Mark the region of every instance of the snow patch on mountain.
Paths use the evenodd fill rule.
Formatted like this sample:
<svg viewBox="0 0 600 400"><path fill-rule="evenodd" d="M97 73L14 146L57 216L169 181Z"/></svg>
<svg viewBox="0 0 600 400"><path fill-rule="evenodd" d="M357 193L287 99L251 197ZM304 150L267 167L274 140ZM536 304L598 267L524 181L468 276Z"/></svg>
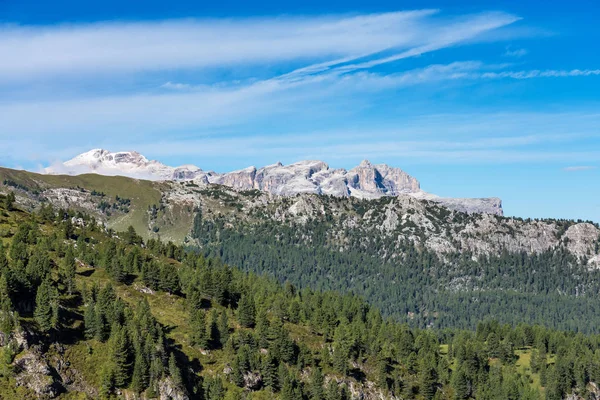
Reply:
<svg viewBox="0 0 600 400"><path fill-rule="evenodd" d="M48 167L43 172L47 174L59 174L76 175L88 173L94 173L102 175L115 176L125 176L139 179L156 180L190 180L197 176L201 169L193 165L185 165L178 167L171 167L154 160L149 160L138 152L132 151L111 152L103 149L94 149L85 153L79 155L68 161Z"/></svg>
<svg viewBox="0 0 600 400"><path fill-rule="evenodd" d="M308 160L286 165L278 163L259 168L253 166L240 170L224 173L205 171L193 165L185 165L178 167L171 167L154 160L149 160L136 151L111 152L101 149L95 149L77 156L66 162L48 167L43 172L49 174L62 174L75 175L87 173L94 173L104 175L119 175L141 179L164 181L184 181L191 180L198 184L218 184L230 187L236 190L259 190L278 196L290 196L305 193L343 197L356 197L366 199L374 199L386 196L408 195L419 199L439 203L448 208L469 213L484 213L502 215L501 199L495 198L469 199L444 198L421 191L419 181L400 169L383 164L375 165L366 160L350 170L330 168L324 161Z"/></svg>

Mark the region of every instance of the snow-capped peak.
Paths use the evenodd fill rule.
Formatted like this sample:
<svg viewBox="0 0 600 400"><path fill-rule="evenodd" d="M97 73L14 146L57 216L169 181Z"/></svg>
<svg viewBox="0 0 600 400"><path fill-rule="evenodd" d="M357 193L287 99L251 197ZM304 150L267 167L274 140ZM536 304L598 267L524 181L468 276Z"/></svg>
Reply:
<svg viewBox="0 0 600 400"><path fill-rule="evenodd" d="M93 149L93 150L83 153L64 163L52 165L43 171L48 174L60 174L77 175L87 173L95 173L103 175L117 175L150 180L175 180L192 179L202 170L194 165L184 165L176 168L168 166L154 160L149 160L141 154L135 151L127 151L113 152L103 149Z"/></svg>
<svg viewBox="0 0 600 400"><path fill-rule="evenodd" d="M220 184L238 190L246 190L257 189L274 195L289 196L301 193L309 193L329 195L340 197L378 198L385 196L409 195L417 198L436 202L461 211L502 214L500 199L446 199L421 191L419 181L399 168L391 167L385 164L374 164L364 159L359 165L349 170L341 169L331 169L324 161L312 160L301 161L288 165L278 163L259 168L252 167L223 174L210 171L206 172L194 165L185 165L178 167L171 167L147 158L135 151L112 152L101 149L94 149L63 163L46 168L44 172L50 174L67 174L74 175L86 173L95 173L103 175L118 175L151 180L170 180L175 181L192 180L200 184Z"/></svg>

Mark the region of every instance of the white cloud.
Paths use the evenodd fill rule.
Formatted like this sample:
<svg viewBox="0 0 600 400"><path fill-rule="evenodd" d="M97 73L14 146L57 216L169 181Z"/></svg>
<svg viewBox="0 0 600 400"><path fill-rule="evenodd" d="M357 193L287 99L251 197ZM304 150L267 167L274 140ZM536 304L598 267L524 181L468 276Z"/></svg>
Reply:
<svg viewBox="0 0 600 400"><path fill-rule="evenodd" d="M504 56L509 57L520 58L528 54L529 52L528 50L524 48L514 49L507 48L504 54Z"/></svg>
<svg viewBox="0 0 600 400"><path fill-rule="evenodd" d="M595 166L570 166L564 168L565 171L572 172L579 171L592 170L598 168Z"/></svg>
<svg viewBox="0 0 600 400"><path fill-rule="evenodd" d="M397 54L370 63L386 62L454 45L466 40L472 40L482 33L511 24L519 18L505 13L485 13L451 18L439 16L432 10L414 11L348 16L281 17L244 19L180 20L149 22L124 22L35 27L17 26L0 26L0 53L3 61L0 65L0 80L33 79L46 77L123 72L132 73L190 68L225 67L292 61L327 62L319 68L328 68L329 63L343 63L385 51L391 51ZM354 68L366 68L366 64L357 64Z"/></svg>
<svg viewBox="0 0 600 400"><path fill-rule="evenodd" d="M537 78L568 77L596 76L600 75L600 69L586 69L582 70L578 69L572 70L541 70L519 71L488 72L479 75L479 77L492 79L501 78L526 79Z"/></svg>
<svg viewBox="0 0 600 400"><path fill-rule="evenodd" d="M184 83L176 83L169 81L160 86L162 87L161 88L173 90L188 90L193 88L193 85L188 84Z"/></svg>

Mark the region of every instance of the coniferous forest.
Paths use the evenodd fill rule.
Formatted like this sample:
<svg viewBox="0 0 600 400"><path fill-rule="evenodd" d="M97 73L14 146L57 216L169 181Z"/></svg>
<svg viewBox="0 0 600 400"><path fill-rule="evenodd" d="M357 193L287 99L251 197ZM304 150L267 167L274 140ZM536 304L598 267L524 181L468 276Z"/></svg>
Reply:
<svg viewBox="0 0 600 400"><path fill-rule="evenodd" d="M468 315L445 318L444 328L410 326L397 318L409 308L415 293L402 284L396 294L398 312L390 303L383 314L357 295L337 292L335 268L348 268L355 261L358 271L373 266L348 257L344 264L330 254L330 270L323 271L320 285L314 273L297 285L247 271L249 263L260 262L258 256L239 261L243 269L236 268L234 255L223 248L219 257L157 240L144 240L131 228L123 233L108 230L86 215L46 205L34 214L17 209L12 196L2 196L0 210L2 241L0 252L0 398L104 398L220 399L273 398L307 400L333 400L366 398L449 399L562 399L569 395L595 399L600 381L600 335L577 333L569 320L559 323L560 301L545 311L554 318L539 317L539 324L531 325L515 319L501 324L482 308L473 308L481 319ZM560 255L541 255L538 260L523 260L523 270L531 261L539 265L558 257L552 268L561 268ZM434 270L436 261L415 250L413 266L420 262ZM472 268L494 268L504 260L488 260ZM314 269L318 270L327 254L316 253ZM278 253L265 254L263 273ZM519 282L542 298L534 282ZM288 254L302 262L307 255L299 252ZM458 295L448 298L448 303L462 301ZM290 275L290 281L297 281L301 271ZM257 252L268 247L258 241ZM519 304L516 296L506 307ZM237 238L240 248L248 244Z"/></svg>
<svg viewBox="0 0 600 400"><path fill-rule="evenodd" d="M380 256L397 240L393 237L381 238L366 247L360 245L366 238L358 231L348 230L350 245L342 252L330 244L326 234L327 222L322 220L299 224L287 225L267 220L263 223L249 226L232 226L221 218L205 219L200 211L195 218L192 236L203 255L220 258L225 262L248 271L271 275L282 283L288 280L297 285L322 291L331 290L358 294L385 314L414 327L459 328L474 329L478 322L491 316L501 322L516 325L520 323L539 324L554 328L587 333L600 333L600 270L590 268L562 247L535 254L505 252L497 256L491 255L475 257L467 252L449 254L444 261L436 254L407 240L393 244L404 256L400 259L389 259Z"/></svg>

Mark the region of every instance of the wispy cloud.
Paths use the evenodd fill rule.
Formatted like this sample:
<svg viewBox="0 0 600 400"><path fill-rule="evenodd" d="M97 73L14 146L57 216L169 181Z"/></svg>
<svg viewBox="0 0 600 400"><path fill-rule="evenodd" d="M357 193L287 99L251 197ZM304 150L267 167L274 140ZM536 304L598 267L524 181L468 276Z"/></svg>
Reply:
<svg viewBox="0 0 600 400"><path fill-rule="evenodd" d="M597 168L596 166L592 166L589 165L585 166L571 166L563 168L566 171L570 172L581 171L592 170Z"/></svg>
<svg viewBox="0 0 600 400"><path fill-rule="evenodd" d="M174 69L219 67L305 60L335 60L340 63L390 50L398 55L380 59L376 62L387 62L400 57L419 54L473 39L484 32L514 23L519 18L505 13L486 13L454 18L439 16L435 10L414 11L348 16L332 16L218 19L208 20L180 20L149 22L126 22L40 27L0 26L0 54L4 55L0 67L0 79L31 79L42 76L126 72L133 73Z"/></svg>
<svg viewBox="0 0 600 400"><path fill-rule="evenodd" d="M161 88L173 90L189 90L193 88L195 86L188 84L184 83L180 83L168 81L162 85L161 84Z"/></svg>
<svg viewBox="0 0 600 400"><path fill-rule="evenodd" d="M526 79L537 78L546 78L569 77L575 77L596 76L600 75L600 69L585 69L583 70L577 69L571 70L541 70L519 71L486 72L480 75L483 78L491 78L489 79L500 78Z"/></svg>
<svg viewBox="0 0 600 400"><path fill-rule="evenodd" d="M528 50L524 48L520 48L516 49L507 48L504 54L503 55L507 57L521 58L522 57L528 54L529 52Z"/></svg>

